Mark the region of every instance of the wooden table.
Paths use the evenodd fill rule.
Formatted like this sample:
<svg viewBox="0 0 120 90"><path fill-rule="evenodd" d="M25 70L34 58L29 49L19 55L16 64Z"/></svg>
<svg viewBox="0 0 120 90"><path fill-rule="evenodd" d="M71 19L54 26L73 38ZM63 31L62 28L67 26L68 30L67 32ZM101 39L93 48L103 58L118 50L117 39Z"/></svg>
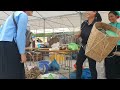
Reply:
<svg viewBox="0 0 120 90"><path fill-rule="evenodd" d="M24 49L28 50L49 50L51 48L34 48L33 48L28 47Z"/></svg>

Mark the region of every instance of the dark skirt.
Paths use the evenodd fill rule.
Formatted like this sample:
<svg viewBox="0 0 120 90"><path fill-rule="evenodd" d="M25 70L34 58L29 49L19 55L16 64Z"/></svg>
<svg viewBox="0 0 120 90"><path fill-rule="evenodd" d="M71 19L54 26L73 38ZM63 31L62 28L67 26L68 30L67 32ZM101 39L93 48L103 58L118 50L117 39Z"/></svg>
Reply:
<svg viewBox="0 0 120 90"><path fill-rule="evenodd" d="M17 46L15 42L10 42L0 41L0 79L25 79L25 75L24 64L20 62L21 60L20 54L19 54Z"/></svg>
<svg viewBox="0 0 120 90"><path fill-rule="evenodd" d="M120 56L114 56L110 58L106 58L105 61L105 70L106 78L109 79L118 79L119 78L120 80ZM110 56L114 54L112 53L116 51L116 48L112 49L114 50L108 55ZM118 46L117 47L117 51L119 51L120 53L120 45Z"/></svg>

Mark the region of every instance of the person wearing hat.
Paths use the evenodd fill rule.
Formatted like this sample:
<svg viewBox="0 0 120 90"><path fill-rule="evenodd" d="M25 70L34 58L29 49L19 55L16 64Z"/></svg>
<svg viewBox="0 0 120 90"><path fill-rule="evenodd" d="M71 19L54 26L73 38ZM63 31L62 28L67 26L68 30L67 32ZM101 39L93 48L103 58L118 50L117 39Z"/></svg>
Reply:
<svg viewBox="0 0 120 90"><path fill-rule="evenodd" d="M16 11L16 12L8 17L0 29L1 30L0 35L0 79L25 79L25 76L24 63L26 60L25 50L26 38L26 32L28 20L28 16L32 16L33 11ZM14 21L15 20L17 23L17 25L18 27L16 31L16 27ZM14 16L14 19L13 18Z"/></svg>
<svg viewBox="0 0 120 90"><path fill-rule="evenodd" d="M74 36L76 36L76 38L77 38L81 37L82 39L81 45L82 45L79 52L77 56L76 69L76 79L81 79L82 72L82 68L83 64L86 59L87 58L88 58L89 66L92 78L93 79L97 79L97 74L96 65L96 61L90 58L85 55L85 48L90 34L93 26L96 22L101 22L102 20L101 15L96 11L87 11L86 14L87 20L84 21L81 25L81 29L79 34Z"/></svg>
<svg viewBox="0 0 120 90"><path fill-rule="evenodd" d="M120 53L119 55L120 51L120 39L117 44L117 45L108 56L108 57L108 58L105 59L105 75L107 79L115 79L119 78L120 80ZM120 23L116 21L119 19L120 15L120 13L117 11L110 11L108 14L108 18L110 22L109 24L119 29L120 31ZM109 57L109 56L113 56L111 57Z"/></svg>

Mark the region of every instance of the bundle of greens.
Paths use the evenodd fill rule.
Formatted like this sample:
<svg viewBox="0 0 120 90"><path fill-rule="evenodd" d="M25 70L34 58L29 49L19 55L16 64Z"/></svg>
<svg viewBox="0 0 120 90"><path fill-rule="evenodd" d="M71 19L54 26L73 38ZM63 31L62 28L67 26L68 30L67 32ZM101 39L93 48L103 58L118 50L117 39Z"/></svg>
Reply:
<svg viewBox="0 0 120 90"><path fill-rule="evenodd" d="M97 29L106 35L107 36L116 37L120 36L119 35L111 30L106 30L102 28Z"/></svg>

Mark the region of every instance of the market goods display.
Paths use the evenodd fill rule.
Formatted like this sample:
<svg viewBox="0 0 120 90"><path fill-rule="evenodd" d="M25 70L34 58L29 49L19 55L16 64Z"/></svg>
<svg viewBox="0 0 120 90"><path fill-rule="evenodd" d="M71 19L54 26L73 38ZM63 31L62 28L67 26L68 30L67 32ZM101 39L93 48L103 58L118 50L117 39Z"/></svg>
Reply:
<svg viewBox="0 0 120 90"><path fill-rule="evenodd" d="M41 73L38 67L34 67L29 70L27 68L25 72L26 79L37 79L37 78Z"/></svg>
<svg viewBox="0 0 120 90"><path fill-rule="evenodd" d="M66 44L64 44L60 46L59 49L62 50L68 50L68 45Z"/></svg>
<svg viewBox="0 0 120 90"><path fill-rule="evenodd" d="M57 36L50 38L50 40L48 41L50 48L52 44L53 45L55 43L59 42L59 40Z"/></svg>
<svg viewBox="0 0 120 90"><path fill-rule="evenodd" d="M34 51L36 52L32 51L29 53L31 53L35 61L43 60L42 59L42 53L40 52ZM27 61L30 61L31 57L31 55L27 53L26 52Z"/></svg>
<svg viewBox="0 0 120 90"><path fill-rule="evenodd" d="M60 42L60 44L67 44L72 43L76 43L76 40L77 42L78 44L79 42L79 40L77 40L76 39L74 35L70 34L67 34L62 33L58 34L54 34L53 36L50 37L52 38L48 37L49 38L48 42L50 45L50 47L53 43Z"/></svg>
<svg viewBox="0 0 120 90"><path fill-rule="evenodd" d="M37 79L38 76L42 73L39 68L39 66L35 63L35 59L31 53L30 52L26 53L28 54L32 57L31 58L30 64L26 63L24 64L25 66L25 75L26 79Z"/></svg>

